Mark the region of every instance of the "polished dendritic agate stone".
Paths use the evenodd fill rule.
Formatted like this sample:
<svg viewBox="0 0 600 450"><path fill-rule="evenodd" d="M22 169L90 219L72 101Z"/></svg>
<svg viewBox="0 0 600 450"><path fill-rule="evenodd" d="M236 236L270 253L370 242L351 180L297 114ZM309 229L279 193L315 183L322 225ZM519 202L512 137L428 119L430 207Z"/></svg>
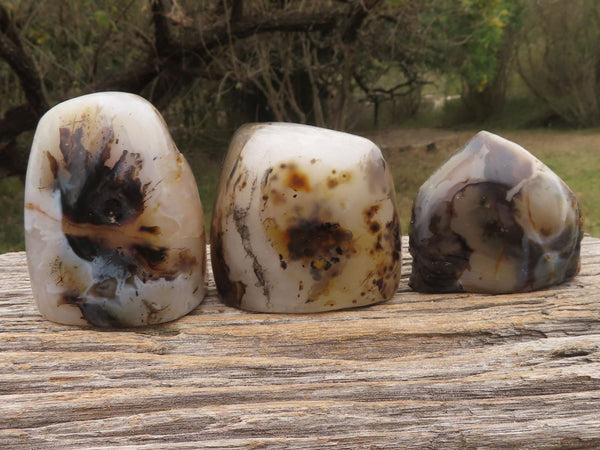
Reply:
<svg viewBox="0 0 600 450"><path fill-rule="evenodd" d="M232 140L222 173L214 210L211 234L211 251L213 271L218 290L226 304L251 311L293 313L324 311L366 305L387 300L395 294L401 271L401 244L393 181L380 151L370 140L345 133L303 125L278 123L247 124L237 131Z"/></svg>
<svg viewBox="0 0 600 450"><path fill-rule="evenodd" d="M565 183L551 170L519 145L493 134L481 131L467 145L453 154L421 187L414 202L410 230L410 253L414 257L410 286L419 291L441 292L462 291L488 293L508 293L540 289L570 279L578 273L580 264L580 244L582 237L582 216L577 199Z"/></svg>
<svg viewBox="0 0 600 450"><path fill-rule="evenodd" d="M178 151L160 114L149 102L136 95L114 92L87 95L66 101L49 110L39 122L32 145L25 188L25 231L27 256L33 292L41 314L52 321L68 324L116 327L152 324L173 320L189 312L201 302L205 293L205 238L202 207L194 177L182 154Z"/></svg>

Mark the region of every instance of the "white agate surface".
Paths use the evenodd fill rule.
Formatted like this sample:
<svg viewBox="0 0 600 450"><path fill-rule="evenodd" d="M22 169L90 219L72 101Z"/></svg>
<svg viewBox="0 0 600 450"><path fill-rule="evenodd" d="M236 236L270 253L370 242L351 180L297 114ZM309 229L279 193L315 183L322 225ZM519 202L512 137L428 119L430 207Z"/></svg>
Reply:
<svg viewBox="0 0 600 450"><path fill-rule="evenodd" d="M54 107L43 116L36 129L28 166L25 193L25 232L27 256L33 292L41 314L49 320L65 324L122 327L161 323L178 318L195 308L203 299L205 292L205 237L202 206L193 174L183 156L177 149L161 116L149 102L136 95L116 92L106 92L87 95L66 101Z"/></svg>
<svg viewBox="0 0 600 450"><path fill-rule="evenodd" d="M391 298L396 291L401 271L400 232L392 177L378 147L367 139L345 133L303 125L279 123L245 124L233 137L221 177L213 217L211 236L211 251L213 270L218 290L225 303L243 309L262 312L300 313L331 310L373 304Z"/></svg>
<svg viewBox="0 0 600 450"><path fill-rule="evenodd" d="M579 254L582 235L582 216L576 197L562 180L546 166L522 147L497 135L482 130L466 146L453 154L421 187L414 202L410 233L410 251L413 257L413 269L410 281L410 286L419 291L466 291L490 293L507 293L540 289L572 278L579 270Z"/></svg>

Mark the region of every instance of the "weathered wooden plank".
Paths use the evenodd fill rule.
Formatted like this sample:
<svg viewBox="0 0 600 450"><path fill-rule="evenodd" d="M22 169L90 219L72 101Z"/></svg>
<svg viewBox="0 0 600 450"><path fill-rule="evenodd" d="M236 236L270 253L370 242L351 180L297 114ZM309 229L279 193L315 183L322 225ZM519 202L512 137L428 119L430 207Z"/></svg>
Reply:
<svg viewBox="0 0 600 450"><path fill-rule="evenodd" d="M175 322L147 328L109 331L62 326L41 319L31 297L24 253L0 254L0 443L8 448L150 448L168 444L168 448L236 448L259 447L336 448L417 446L435 448L525 447L530 448L600 448L600 267L600 240L587 237L583 242L581 275L564 285L536 293L492 296L463 294L425 295L410 291L406 284L411 261L405 247L403 279L394 300L367 308L310 315L250 314L220 304L212 281L206 302L191 314Z"/></svg>

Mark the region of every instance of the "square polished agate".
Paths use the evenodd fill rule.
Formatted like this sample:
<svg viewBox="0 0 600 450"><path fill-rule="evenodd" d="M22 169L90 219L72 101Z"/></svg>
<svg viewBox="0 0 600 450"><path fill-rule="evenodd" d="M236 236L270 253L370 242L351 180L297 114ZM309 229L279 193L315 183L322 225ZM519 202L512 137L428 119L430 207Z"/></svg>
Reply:
<svg viewBox="0 0 600 450"><path fill-rule="evenodd" d="M396 291L401 271L401 237L392 176L378 147L367 139L346 133L304 125L281 123L247 124L236 132L231 142L222 173L214 209L211 236L211 251L213 271L219 293L226 304L251 311L291 313L314 312L369 305L390 299Z"/></svg>
<svg viewBox="0 0 600 450"><path fill-rule="evenodd" d="M27 256L33 293L41 314L50 320L65 324L119 327L147 325L173 320L189 312L201 302L205 293L205 238L202 206L193 175L182 154L178 151L160 114L149 102L136 95L107 91L75 98L55 106L42 117L36 130L28 166L25 193L25 232Z"/></svg>

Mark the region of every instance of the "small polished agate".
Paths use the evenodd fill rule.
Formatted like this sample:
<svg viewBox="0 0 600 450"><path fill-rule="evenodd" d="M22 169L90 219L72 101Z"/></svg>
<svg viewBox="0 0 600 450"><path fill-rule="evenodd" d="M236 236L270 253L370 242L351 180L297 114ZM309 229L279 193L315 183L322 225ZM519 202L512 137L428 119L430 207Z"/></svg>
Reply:
<svg viewBox="0 0 600 450"><path fill-rule="evenodd" d="M580 244L582 237L582 216L576 196L556 174L522 147L497 135L482 130L467 145L453 154L421 187L414 202L410 230L410 252L413 258L410 286L418 291L433 292L461 291L487 293L509 293L536 290L560 283L573 277L578 273L580 265Z"/></svg>
<svg viewBox="0 0 600 450"><path fill-rule="evenodd" d="M367 139L349 134L305 125L278 123L247 124L234 133L223 169L214 210L211 234L211 253L214 276L219 293L226 304L243 309L261 312L297 313L324 311L367 305L387 300L395 294L401 271L401 238L392 177L378 147Z"/></svg>
<svg viewBox="0 0 600 450"><path fill-rule="evenodd" d="M205 238L202 207L194 177L182 154L178 151L160 114L150 103L138 96L125 93L108 92L87 95L66 101L54 107L43 116L36 129L28 166L25 191L25 232L27 256L33 293L41 314L49 320L65 324L122 327L156 324L178 318L195 308L202 300L205 293Z"/></svg>

